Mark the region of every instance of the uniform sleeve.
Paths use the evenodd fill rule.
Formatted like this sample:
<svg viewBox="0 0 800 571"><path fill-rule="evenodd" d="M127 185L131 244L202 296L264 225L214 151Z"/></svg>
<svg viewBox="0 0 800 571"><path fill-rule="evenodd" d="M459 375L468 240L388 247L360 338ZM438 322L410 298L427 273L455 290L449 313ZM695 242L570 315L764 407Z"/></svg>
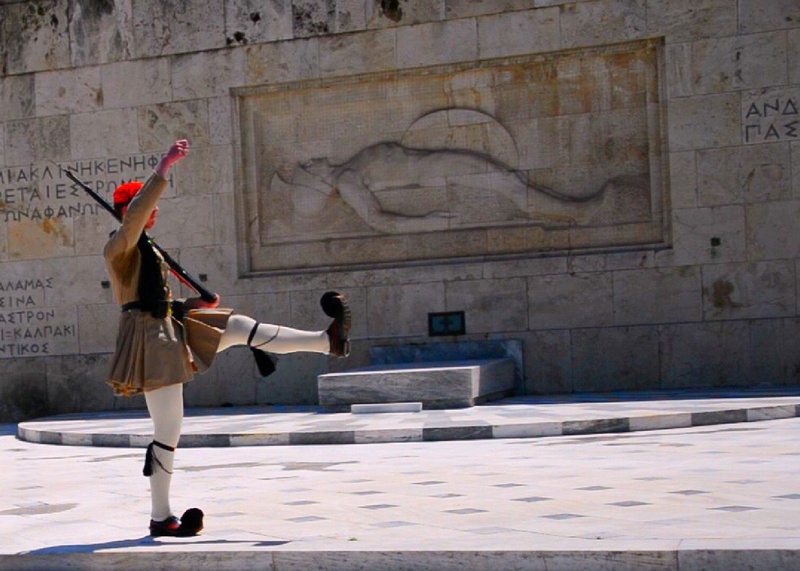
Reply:
<svg viewBox="0 0 800 571"><path fill-rule="evenodd" d="M156 173L153 173L141 189L129 204L120 229L114 234L106 245L104 251L104 256L109 260L129 253L135 248L149 218L159 199L167 185L167 181Z"/></svg>

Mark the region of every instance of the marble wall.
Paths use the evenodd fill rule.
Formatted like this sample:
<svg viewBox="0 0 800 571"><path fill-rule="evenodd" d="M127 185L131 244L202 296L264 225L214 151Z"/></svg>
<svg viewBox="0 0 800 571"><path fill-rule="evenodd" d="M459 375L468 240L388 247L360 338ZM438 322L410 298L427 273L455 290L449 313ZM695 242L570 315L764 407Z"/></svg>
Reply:
<svg viewBox="0 0 800 571"><path fill-rule="evenodd" d="M354 353L346 362L298 355L281 359L278 374L258 379L246 350L232 349L216 367L186 387L188 404L315 403L317 374L367 364L370 346L427 343L427 313L463 309L468 340L514 339L523 342L527 393L797 383L800 366L800 310L797 260L800 256L800 8L795 0L323 0L175 0L23 0L0 3L0 421L52 413L142 406L141 399L114 399L102 381L113 344L117 313L103 274L102 245L115 224L62 175L67 166L106 198L119 181L144 177L175 137L190 138L193 153L173 171L154 236L228 305L261 319L312 329L326 326L316 299L330 287L349 294L355 313ZM607 218L567 220L566 234L526 214L521 223L491 180L476 212L459 212L468 227L441 227L394 228L360 216L346 216L348 206L317 193L306 196L268 185L306 185L296 168L319 158L341 167L365 148L397 152L397 136L429 111L439 111L402 148L450 149L485 141L497 162L524 170L532 182L579 192L597 177L647 173L647 208L637 210L653 232L645 241L621 217L626 201L612 204ZM369 188L382 210L416 217L461 203L446 185L393 192L384 185ZM636 76L622 55L653 48L645 69L652 95L639 111L590 113L593 102L619 101ZM302 218L303 212L332 212L327 229ZM538 111L555 101L575 103L548 115ZM569 92L569 87L592 78L592 88ZM509 137L480 116L499 119ZM430 87L423 106L419 86ZM596 74L600 60L613 63Z"/></svg>

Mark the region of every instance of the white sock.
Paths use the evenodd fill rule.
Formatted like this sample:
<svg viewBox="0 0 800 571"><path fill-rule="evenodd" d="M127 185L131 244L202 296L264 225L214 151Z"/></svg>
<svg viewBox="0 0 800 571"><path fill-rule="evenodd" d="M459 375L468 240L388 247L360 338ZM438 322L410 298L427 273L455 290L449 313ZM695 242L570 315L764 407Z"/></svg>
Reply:
<svg viewBox="0 0 800 571"><path fill-rule="evenodd" d="M326 354L330 353L330 341L326 331L307 331L294 329L287 327L263 323L258 326L250 346L270 353L283 354L298 352L310 352ZM232 315L229 319L225 330L221 338L217 351L220 352L234 345L246 345L251 331L257 322L252 318L242 315Z"/></svg>
<svg viewBox="0 0 800 571"><path fill-rule="evenodd" d="M183 384L177 384L145 392L145 398L147 407L154 424L154 440L170 447L176 447L180 436L183 414ZM153 472L150 477L151 501L151 519L155 521L162 521L172 515L169 498L175 452L154 446L152 451L160 464L154 462Z"/></svg>

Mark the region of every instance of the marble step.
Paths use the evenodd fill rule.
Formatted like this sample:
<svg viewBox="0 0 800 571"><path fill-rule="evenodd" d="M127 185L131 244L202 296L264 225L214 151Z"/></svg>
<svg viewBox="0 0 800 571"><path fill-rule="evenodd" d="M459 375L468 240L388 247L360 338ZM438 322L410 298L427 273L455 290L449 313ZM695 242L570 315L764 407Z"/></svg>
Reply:
<svg viewBox="0 0 800 571"><path fill-rule="evenodd" d="M318 377L319 402L321 406L338 410L356 404L422 402L424 408L460 408L467 407L511 394L514 386L514 361L509 358L495 359L377 365L343 372L323 374Z"/></svg>

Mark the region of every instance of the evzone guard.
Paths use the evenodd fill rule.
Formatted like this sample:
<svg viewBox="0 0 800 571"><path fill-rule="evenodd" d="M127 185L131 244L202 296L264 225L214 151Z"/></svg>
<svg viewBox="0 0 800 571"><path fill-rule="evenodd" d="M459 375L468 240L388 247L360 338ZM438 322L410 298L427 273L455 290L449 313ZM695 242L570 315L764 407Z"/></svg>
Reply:
<svg viewBox="0 0 800 571"><path fill-rule="evenodd" d="M116 395L143 395L154 426L154 434L145 456L144 474L150 478L151 502L150 535L155 536L193 536L203 528L203 512L197 508L188 509L180 519L175 516L170 505L170 489L175 451L180 435L183 416L183 384L210 367L216 354L232 346L245 345L252 349L260 372L267 375L274 367L266 353L279 354L309 352L345 357L349 354L350 310L344 297L336 292L326 292L321 299L322 309L332 320L326 330L306 331L260 322L219 306L219 295L192 298L182 301L174 300L166 281L169 268L144 231L154 227L158 210L157 203L165 188L170 167L187 155L189 148L186 139L174 143L145 183L131 182L120 185L114 193L114 208L121 218L121 227L112 234L104 249L104 257L115 300L121 305L116 349L111 362L109 381Z"/></svg>

